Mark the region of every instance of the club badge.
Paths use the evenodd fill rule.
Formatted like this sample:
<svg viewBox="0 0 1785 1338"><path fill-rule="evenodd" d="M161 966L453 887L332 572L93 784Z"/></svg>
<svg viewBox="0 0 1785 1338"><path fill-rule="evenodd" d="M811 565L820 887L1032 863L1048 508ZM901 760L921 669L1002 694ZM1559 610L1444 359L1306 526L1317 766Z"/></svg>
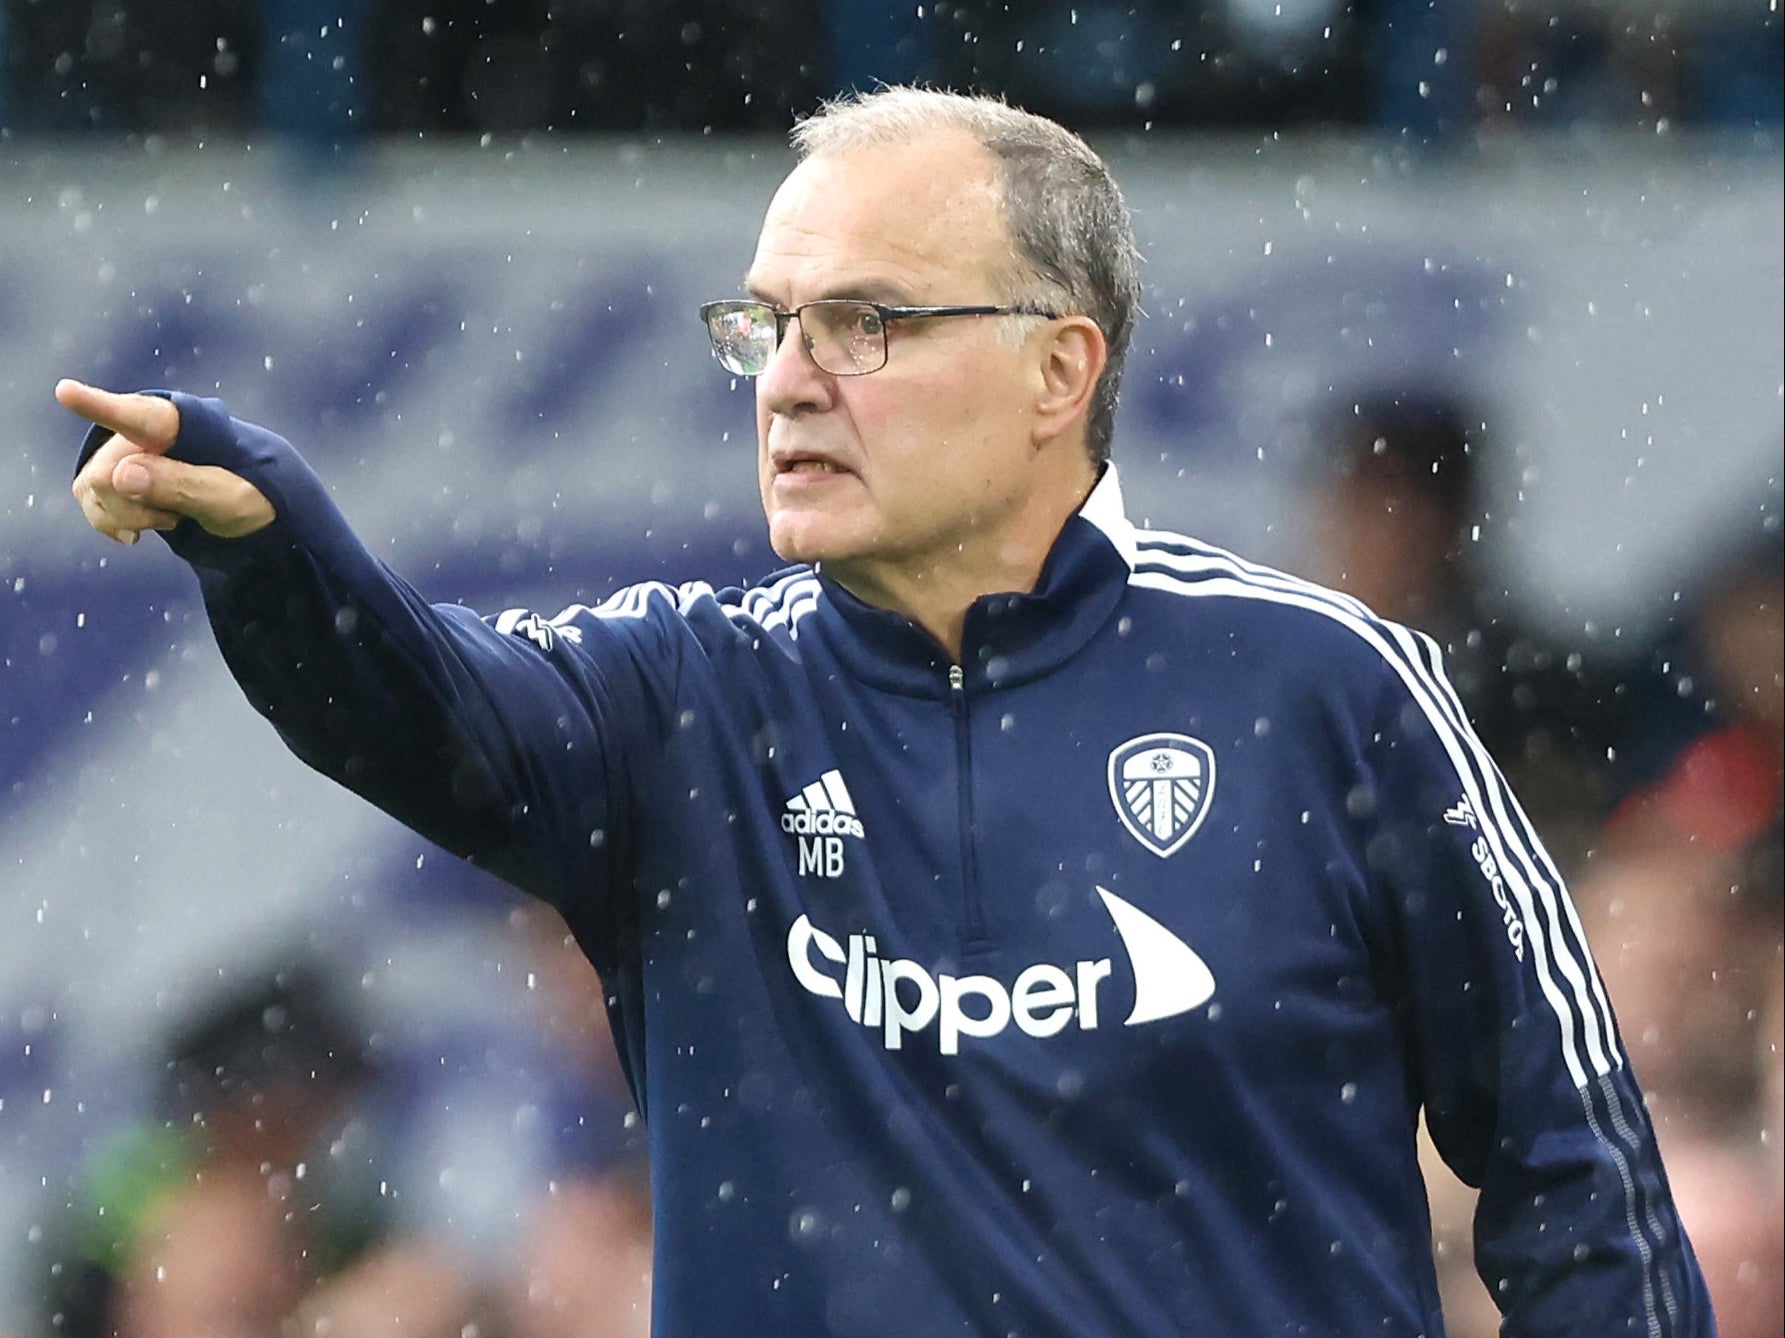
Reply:
<svg viewBox="0 0 1785 1338"><path fill-rule="evenodd" d="M1215 757L1212 749L1200 740L1174 733L1155 733L1134 738L1113 749L1107 762L1110 797L1123 824L1137 840L1162 859L1171 856L1189 840L1205 818L1212 798L1215 779Z"/></svg>

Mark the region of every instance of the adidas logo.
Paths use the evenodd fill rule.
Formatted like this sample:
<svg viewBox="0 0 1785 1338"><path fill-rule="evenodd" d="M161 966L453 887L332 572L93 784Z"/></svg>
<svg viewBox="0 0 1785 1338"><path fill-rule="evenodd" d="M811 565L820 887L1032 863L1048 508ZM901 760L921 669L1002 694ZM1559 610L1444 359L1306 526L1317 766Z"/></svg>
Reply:
<svg viewBox="0 0 1785 1338"><path fill-rule="evenodd" d="M830 878L841 876L845 866L843 836L864 839L865 833L851 797L839 771L833 768L786 801L781 819L781 830L796 837L799 848L799 874Z"/></svg>

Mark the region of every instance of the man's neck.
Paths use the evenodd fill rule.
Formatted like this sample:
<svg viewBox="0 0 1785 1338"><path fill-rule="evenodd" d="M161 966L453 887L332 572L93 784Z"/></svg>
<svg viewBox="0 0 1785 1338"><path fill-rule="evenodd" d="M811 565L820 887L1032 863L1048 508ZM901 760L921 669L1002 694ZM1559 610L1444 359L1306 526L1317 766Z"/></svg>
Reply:
<svg viewBox="0 0 1785 1338"><path fill-rule="evenodd" d="M995 535L970 536L956 547L923 559L894 563L823 563L824 572L867 604L899 614L930 635L947 654L951 663L961 663L966 612L977 599L997 593L1031 593L1038 585L1043 568L1063 527L1079 511L1097 478L1088 474L1080 487L1058 493L1052 504L1038 503L1029 517Z"/></svg>

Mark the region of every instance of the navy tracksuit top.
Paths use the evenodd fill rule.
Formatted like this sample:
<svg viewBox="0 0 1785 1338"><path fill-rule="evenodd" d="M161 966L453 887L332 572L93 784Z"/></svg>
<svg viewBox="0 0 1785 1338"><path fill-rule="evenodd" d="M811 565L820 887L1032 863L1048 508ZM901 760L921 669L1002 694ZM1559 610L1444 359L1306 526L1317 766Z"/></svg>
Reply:
<svg viewBox="0 0 1785 1338"><path fill-rule="evenodd" d="M268 495L279 519L249 539L221 540L183 522L169 542L196 569L219 644L244 691L299 756L419 831L557 906L602 974L627 1075L648 1129L656 1224L655 1333L661 1338L1002 1338L1359 1338L1442 1334L1415 1131L1422 1110L1447 1163L1481 1191L1477 1261L1515 1336L1711 1335L1710 1312L1607 1001L1560 878L1449 691L1434 643L1329 591L1125 520L1113 473L1061 533L1034 593L984 597L969 610L959 666L913 626L799 567L747 590L642 585L550 617L429 605L364 549L292 447L207 401L177 395L183 426L174 457L234 469Z"/></svg>

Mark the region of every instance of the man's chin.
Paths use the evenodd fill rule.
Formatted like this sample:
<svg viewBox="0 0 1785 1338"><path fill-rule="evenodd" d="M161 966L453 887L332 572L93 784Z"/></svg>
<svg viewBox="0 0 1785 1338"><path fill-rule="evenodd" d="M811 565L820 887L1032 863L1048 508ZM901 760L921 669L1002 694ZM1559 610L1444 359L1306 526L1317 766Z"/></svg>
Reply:
<svg viewBox="0 0 1785 1338"><path fill-rule="evenodd" d="M782 561L815 565L821 562L845 561L855 550L856 546L835 533L828 525L811 523L811 518L778 516L770 519L769 536L771 548Z"/></svg>

